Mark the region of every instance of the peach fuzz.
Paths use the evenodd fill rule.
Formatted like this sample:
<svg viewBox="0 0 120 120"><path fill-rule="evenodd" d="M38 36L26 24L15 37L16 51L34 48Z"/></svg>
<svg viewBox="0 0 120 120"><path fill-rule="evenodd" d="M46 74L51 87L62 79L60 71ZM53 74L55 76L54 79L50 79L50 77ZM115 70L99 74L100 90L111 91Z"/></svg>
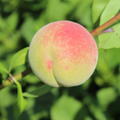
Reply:
<svg viewBox="0 0 120 120"><path fill-rule="evenodd" d="M81 25L71 21L63 20L64 21L59 21L47 24L38 31L33 38L29 49L29 61L32 69L35 74L45 83L51 86L57 87L62 86L68 87L73 86L79 85L83 83L87 80L88 80L94 71L97 63L98 55L98 51L96 43L94 39L90 33L82 26Z"/></svg>

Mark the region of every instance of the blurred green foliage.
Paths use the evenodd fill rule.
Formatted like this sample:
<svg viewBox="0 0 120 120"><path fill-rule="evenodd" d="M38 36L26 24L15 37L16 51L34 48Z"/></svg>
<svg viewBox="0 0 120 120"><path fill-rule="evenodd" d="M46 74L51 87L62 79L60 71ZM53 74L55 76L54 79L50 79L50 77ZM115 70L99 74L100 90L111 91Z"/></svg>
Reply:
<svg viewBox="0 0 120 120"><path fill-rule="evenodd" d="M89 80L81 86L68 88L52 88L43 84L33 73L30 73L26 76L20 80L20 82L5 88L0 91L0 120L120 120L120 28L120 22L110 27L114 30L114 32L106 33L101 34L99 37L95 37L99 48L99 58L97 67L95 72ZM51 22L58 20L63 20L65 19L77 22L83 25L90 31L95 28L102 24L117 14L120 10L120 0L0 0L0 85L9 77L8 73L10 72L14 75L22 72L27 69L30 69L28 64L27 55L28 47L31 40L35 32L39 29L44 25ZM18 116L18 106L22 113ZM17 51L23 49L18 52ZM14 55L16 51L17 53Z"/></svg>

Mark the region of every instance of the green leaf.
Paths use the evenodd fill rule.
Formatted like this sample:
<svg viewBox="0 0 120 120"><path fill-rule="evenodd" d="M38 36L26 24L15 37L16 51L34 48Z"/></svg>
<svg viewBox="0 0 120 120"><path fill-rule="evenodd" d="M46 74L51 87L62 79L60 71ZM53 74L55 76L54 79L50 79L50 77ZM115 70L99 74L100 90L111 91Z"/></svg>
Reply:
<svg viewBox="0 0 120 120"><path fill-rule="evenodd" d="M26 83L32 84L32 85L37 83L40 82L40 79L32 73L27 75L23 78L23 81L28 82Z"/></svg>
<svg viewBox="0 0 120 120"><path fill-rule="evenodd" d="M53 88L52 87L45 85L43 85L39 87L38 86L34 88L28 90L28 93L33 95L36 96L41 96L49 92L51 92L49 91Z"/></svg>
<svg viewBox="0 0 120 120"><path fill-rule="evenodd" d="M67 2L63 2L60 0L52 0L48 1L46 12L46 15L49 20L52 21L65 19L67 14L69 14L69 11L70 13L72 9L78 4L79 0L67 0ZM58 7L55 7L56 6Z"/></svg>
<svg viewBox="0 0 120 120"><path fill-rule="evenodd" d="M103 111L95 98L90 96L86 96L83 101L88 105L89 110L92 114L94 116L95 120L107 120L108 117L107 116Z"/></svg>
<svg viewBox="0 0 120 120"><path fill-rule="evenodd" d="M104 23L114 16L119 12L120 8L120 0L110 0L110 1L107 5L104 11L101 16L100 20L100 24L103 24Z"/></svg>
<svg viewBox="0 0 120 120"><path fill-rule="evenodd" d="M55 120L73 120L78 111L81 109L82 105L80 102L71 97L67 95L63 95L60 99L59 98L57 102L56 100L56 102L52 107L51 112L51 116L52 118L50 119Z"/></svg>
<svg viewBox="0 0 120 120"><path fill-rule="evenodd" d="M15 79L15 83L17 86L17 103L19 110L20 114L21 113L25 110L26 105L26 101L23 96L22 89L22 88L21 84L17 81Z"/></svg>
<svg viewBox="0 0 120 120"><path fill-rule="evenodd" d="M92 104L88 106L90 107L89 108L91 112L95 118L97 120L107 120L107 117L104 113L100 108L100 107L97 106L99 105Z"/></svg>
<svg viewBox="0 0 120 120"><path fill-rule="evenodd" d="M115 48L120 48L120 23L117 24L112 27L113 31L114 32L104 33L99 36L99 47L102 48L106 49Z"/></svg>
<svg viewBox="0 0 120 120"><path fill-rule="evenodd" d="M15 12L11 14L6 20L7 25L9 30L11 30L11 31L15 29L17 25L18 19L18 14Z"/></svg>
<svg viewBox="0 0 120 120"><path fill-rule="evenodd" d="M105 108L116 99L117 95L116 91L111 87L107 88L104 88L98 91L97 94L98 101L103 108Z"/></svg>
<svg viewBox="0 0 120 120"><path fill-rule="evenodd" d="M77 6L74 14L75 18L77 18L81 24L82 24L87 27L87 29L91 30L92 26L92 22L91 15L92 14L91 11L92 0L80 0ZM84 12L84 16L83 14Z"/></svg>
<svg viewBox="0 0 120 120"><path fill-rule="evenodd" d="M105 33L99 36L99 47L102 48L106 49L115 48L119 48L120 46L120 35L119 37L120 33L120 23L117 24L112 27L113 31L114 32ZM107 5L104 11L101 16L100 20L100 24L102 24L109 20L110 19L118 13L120 9L120 0L110 0L110 1Z"/></svg>
<svg viewBox="0 0 120 120"><path fill-rule="evenodd" d="M112 70L113 69L118 65L120 65L120 48L116 48L118 49L114 48L114 49L108 49L104 50L103 54L102 52L103 56L101 55L105 60L105 62L106 62L108 67ZM111 63L111 61L112 61L112 62Z"/></svg>
<svg viewBox="0 0 120 120"><path fill-rule="evenodd" d="M3 30L5 26L5 22L3 18L0 16L0 30ZM0 33L1 36L4 36L2 32L2 34Z"/></svg>
<svg viewBox="0 0 120 120"><path fill-rule="evenodd" d="M23 36L27 42L27 43L31 43L29 42L33 39L32 38L37 30L36 29L35 21L36 22L33 18L29 17L27 17L27 18L23 24L21 28L21 32Z"/></svg>
<svg viewBox="0 0 120 120"><path fill-rule="evenodd" d="M99 50L99 60L97 66L97 70L99 73L102 79L102 82L105 83L110 84L108 85L113 85L117 84L117 80L115 75L114 74L112 70L113 69L116 67L117 63L118 65L120 61L119 57L118 52L119 54L119 49L110 49L112 50L108 49L107 50L99 49ZM116 52L116 54L113 54L112 52ZM112 57L107 57L110 55ZM117 58L116 59L116 60L113 59ZM109 62L112 61L111 63ZM113 51L111 52L109 51ZM116 56L117 54L118 56ZM113 66L114 64L115 66Z"/></svg>
<svg viewBox="0 0 120 120"><path fill-rule="evenodd" d="M9 71L10 71L15 68L21 65L25 64L26 60L26 57L28 52L28 48L29 47L25 48L19 51L12 57L10 62Z"/></svg>
<svg viewBox="0 0 120 120"><path fill-rule="evenodd" d="M0 73L8 73L8 71L6 67L5 68L4 64L0 62Z"/></svg>
<svg viewBox="0 0 120 120"><path fill-rule="evenodd" d="M108 3L110 0L93 0L92 11L92 15L93 23L95 23L99 18L105 7Z"/></svg>
<svg viewBox="0 0 120 120"><path fill-rule="evenodd" d="M1 112L1 108L5 108L5 109L10 106L14 104L16 99L15 96L11 95L11 90L10 92L11 88L9 87L4 88L6 89L1 89L0 92L0 110Z"/></svg>
<svg viewBox="0 0 120 120"><path fill-rule="evenodd" d="M24 93L23 94L24 97L28 97L32 98L39 97L37 95L31 94L26 92Z"/></svg>

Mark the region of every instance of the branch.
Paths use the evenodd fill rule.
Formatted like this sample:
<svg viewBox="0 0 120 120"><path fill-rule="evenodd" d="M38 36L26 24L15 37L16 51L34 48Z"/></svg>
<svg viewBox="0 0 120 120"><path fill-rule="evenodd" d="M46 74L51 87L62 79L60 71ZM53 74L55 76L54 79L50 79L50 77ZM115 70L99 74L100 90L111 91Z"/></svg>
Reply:
<svg viewBox="0 0 120 120"><path fill-rule="evenodd" d="M16 80L20 80L27 75L32 72L30 68L29 70L27 70L21 73L14 75L10 76L9 74L9 76L5 81L4 79L1 85L0 83L0 89L4 88L5 87L12 85L14 83L13 78L13 76Z"/></svg>
<svg viewBox="0 0 120 120"><path fill-rule="evenodd" d="M94 36L94 37L100 34L101 33L107 28L113 24L120 20L120 13L117 14L117 15L113 17L105 23L97 28L90 33Z"/></svg>

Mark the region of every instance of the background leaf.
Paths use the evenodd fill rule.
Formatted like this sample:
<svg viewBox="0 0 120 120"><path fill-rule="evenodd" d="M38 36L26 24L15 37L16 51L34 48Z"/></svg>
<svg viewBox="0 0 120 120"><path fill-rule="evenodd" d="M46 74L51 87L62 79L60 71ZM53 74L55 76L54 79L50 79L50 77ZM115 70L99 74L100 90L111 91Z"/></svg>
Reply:
<svg viewBox="0 0 120 120"><path fill-rule="evenodd" d="M9 107L9 106L14 104L16 99L15 96L11 96L10 92L10 88L8 86L8 88L1 90L0 91L0 111L2 108L6 108Z"/></svg>
<svg viewBox="0 0 120 120"><path fill-rule="evenodd" d="M114 32L105 33L99 36L99 47L102 48L106 49L115 48L119 48L120 46L120 35L119 37L120 31L120 25L119 23L117 24L112 27L113 31ZM120 8L120 0L110 0L110 2L109 2L101 16L100 20L100 24L102 24L106 22L108 20L114 16L119 12Z"/></svg>
<svg viewBox="0 0 120 120"><path fill-rule="evenodd" d="M23 94L24 97L35 98L39 96L35 95L25 92L24 94L23 92Z"/></svg>
<svg viewBox="0 0 120 120"><path fill-rule="evenodd" d="M8 27L9 25L8 29L11 30L15 30L15 29L17 26L18 18L18 14L15 12L11 14L6 20L6 23Z"/></svg>
<svg viewBox="0 0 120 120"><path fill-rule="evenodd" d="M114 0L110 0L102 14L100 20L100 24L103 24L104 23L114 16L119 12L120 8L120 0L116 0L112 1ZM111 9L112 9L112 10L111 11Z"/></svg>
<svg viewBox="0 0 120 120"><path fill-rule="evenodd" d="M99 47L102 48L106 49L115 48L120 48L120 23L117 24L112 27L113 31L114 32L104 33L103 34L99 36Z"/></svg>
<svg viewBox="0 0 120 120"><path fill-rule="evenodd" d="M21 32L24 37L29 44L30 42L32 39L32 38L36 31L35 27L35 23L33 19L31 17L27 17L27 18L21 28Z"/></svg>
<svg viewBox="0 0 120 120"><path fill-rule="evenodd" d="M93 0L92 11L92 18L94 24L99 18L105 7L108 3L110 0Z"/></svg>
<svg viewBox="0 0 120 120"><path fill-rule="evenodd" d="M105 108L116 99L117 95L116 91L112 88L108 87L110 88L104 88L99 91L98 90L97 97L99 102L102 107Z"/></svg>
<svg viewBox="0 0 120 120"><path fill-rule="evenodd" d="M80 0L78 4L77 5L76 10L74 14L76 15L74 15L76 19L77 18L79 22L85 26L88 30L92 30L92 24L93 26L92 21L91 15L92 13L91 7L92 5L92 0L83 0L85 1L81 0ZM83 15L84 12L85 15Z"/></svg>
<svg viewBox="0 0 120 120"><path fill-rule="evenodd" d="M65 1L57 0L52 0L48 1L48 3L46 12L47 18L49 21L50 22L54 20L54 21L57 20L61 20L66 18L66 17L72 9L76 6L79 1L80 0L69 0ZM55 6L57 7L54 7Z"/></svg>
<svg viewBox="0 0 120 120"><path fill-rule="evenodd" d="M60 119L65 120L73 120L78 111L82 107L81 103L76 100L75 99L70 97L71 96L63 95L65 96L61 96L61 98L57 101L56 102L53 106L51 112L51 116L52 120L62 120Z"/></svg>
<svg viewBox="0 0 120 120"><path fill-rule="evenodd" d="M35 95L36 96L41 96L49 92L51 92L49 91L53 88L52 87L45 85L43 85L36 88L37 87L35 87L31 89L28 90L28 93L31 94Z"/></svg>
<svg viewBox="0 0 120 120"><path fill-rule="evenodd" d="M8 71L6 67L5 68L4 64L0 62L0 73L8 73Z"/></svg>
<svg viewBox="0 0 120 120"><path fill-rule="evenodd" d="M21 65L25 64L28 50L28 46L27 48L25 48L19 51L12 57L10 62L9 71L10 71L15 68Z"/></svg>

